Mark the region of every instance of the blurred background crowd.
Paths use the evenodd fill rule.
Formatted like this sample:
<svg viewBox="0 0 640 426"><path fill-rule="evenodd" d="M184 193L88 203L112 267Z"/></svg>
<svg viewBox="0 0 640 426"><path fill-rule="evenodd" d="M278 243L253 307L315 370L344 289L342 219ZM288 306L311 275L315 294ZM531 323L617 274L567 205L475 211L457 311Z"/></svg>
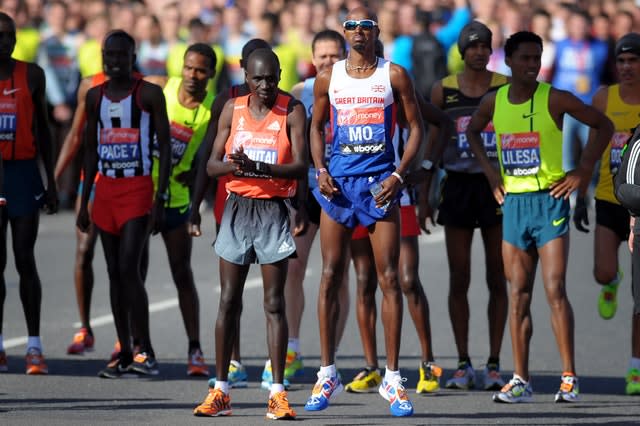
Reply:
<svg viewBox="0 0 640 426"><path fill-rule="evenodd" d="M577 1L541 0L194 0L181 1L160 0L0 0L0 9L14 18L18 28L15 58L38 63L46 71L47 95L54 130L56 150L61 146L76 104L76 90L80 79L102 71L101 40L110 29L121 28L137 39L137 65L142 74L180 76L185 47L194 42L211 43L218 57L218 70L210 89L217 93L233 84L243 83L244 77L239 62L242 47L250 38L259 37L271 43L281 62L282 73L281 88L288 91L297 82L315 74L311 59L311 40L316 32L328 28L342 32L341 24L349 10L360 5L367 5L377 12L380 31L386 57L408 69L415 80L418 90L428 99L433 81L463 68L456 44L460 29L473 18L485 23L493 32L493 51L488 69L508 74L502 47L508 35L520 30L532 30L544 39L544 48L540 79L551 82L558 88L570 90L588 103L599 85L614 82L613 49L616 39L638 27L640 20L640 0L593 0ZM59 182L62 207L72 206L79 167L75 167Z"/></svg>

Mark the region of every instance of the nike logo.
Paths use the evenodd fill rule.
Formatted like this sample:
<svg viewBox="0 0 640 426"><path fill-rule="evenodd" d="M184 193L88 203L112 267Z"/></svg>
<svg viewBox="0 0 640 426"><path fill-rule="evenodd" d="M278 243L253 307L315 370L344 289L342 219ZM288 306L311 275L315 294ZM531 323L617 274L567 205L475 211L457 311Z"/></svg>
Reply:
<svg viewBox="0 0 640 426"><path fill-rule="evenodd" d="M567 217L563 217L563 218L553 220L552 223L554 227L560 226L561 224L565 222L566 218Z"/></svg>
<svg viewBox="0 0 640 426"><path fill-rule="evenodd" d="M40 194L34 196L35 200L38 201L44 196L44 193L40 193Z"/></svg>
<svg viewBox="0 0 640 426"><path fill-rule="evenodd" d="M537 114L537 112L533 112L533 113L526 114L524 113L522 114L522 118L525 119L531 118L533 116Z"/></svg>
<svg viewBox="0 0 640 426"><path fill-rule="evenodd" d="M452 94L454 95L447 95L446 99L446 103L453 103L458 101L458 95L456 94Z"/></svg>
<svg viewBox="0 0 640 426"><path fill-rule="evenodd" d="M621 51L624 52L628 51L632 49L632 46L623 46L622 48L621 46Z"/></svg>
<svg viewBox="0 0 640 426"><path fill-rule="evenodd" d="M4 96L8 96L20 90L20 88L17 88L13 89L5 89L3 90L3 94Z"/></svg>

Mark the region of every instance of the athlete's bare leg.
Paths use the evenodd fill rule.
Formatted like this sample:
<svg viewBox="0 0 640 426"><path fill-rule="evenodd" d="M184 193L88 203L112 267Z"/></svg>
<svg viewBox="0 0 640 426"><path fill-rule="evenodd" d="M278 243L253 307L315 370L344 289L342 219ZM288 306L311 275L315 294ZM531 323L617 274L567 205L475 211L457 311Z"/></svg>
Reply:
<svg viewBox="0 0 640 426"><path fill-rule="evenodd" d="M92 223L88 232L82 232L76 228L76 248L74 270L74 283L79 314L82 327L86 328L89 334L93 335L90 323L90 313L92 294L94 283L94 277L92 265L97 237L97 232ZM76 215L79 209L81 197L77 197L75 205ZM89 212L91 212L91 203L89 203Z"/></svg>
<svg viewBox="0 0 640 426"><path fill-rule="evenodd" d="M39 212L36 212L31 215L10 219L13 244L13 249L16 268L19 276L19 282L20 296L26 321L29 336L40 336L41 284L36 267L34 250L39 226Z"/></svg>
<svg viewBox="0 0 640 426"><path fill-rule="evenodd" d="M357 293L356 296L356 314L365 360L367 367L378 368L376 329L377 318L376 293L378 281L373 260L373 253L369 238L364 238L351 241L351 252L356 274Z"/></svg>
<svg viewBox="0 0 640 426"><path fill-rule="evenodd" d="M449 268L450 280L448 301L449 313L458 355L460 359L469 357L468 342L470 310L468 300L468 292L470 284L471 254L471 246L475 229L449 226L445 226L445 237Z"/></svg>
<svg viewBox="0 0 640 426"><path fill-rule="evenodd" d="M507 289L502 258L501 242L502 240L502 225L496 225L494 226L481 229L484 246L485 256L486 281L489 292L489 297L487 309L487 313L489 326L490 358L497 359L500 357L501 348L508 314L508 303Z"/></svg>
<svg viewBox="0 0 640 426"><path fill-rule="evenodd" d="M374 255L379 284L382 294L381 316L385 337L386 359L388 369L397 372L400 343L403 309L403 301L398 279L398 268L400 237L400 229L399 208L395 205L385 219L379 221L370 227L370 239Z"/></svg>
<svg viewBox="0 0 640 426"><path fill-rule="evenodd" d="M288 330L285 305L284 289L286 280L288 259L283 260L272 264L266 264L261 266L262 274L264 285L264 299L263 304L266 317L268 350L272 368L273 382L283 384L288 337Z"/></svg>
<svg viewBox="0 0 640 426"><path fill-rule="evenodd" d="M597 224L595 228L594 255L594 277L597 283L604 285L608 284L615 280L618 269L618 251L619 247L622 242L616 233L609 228Z"/></svg>

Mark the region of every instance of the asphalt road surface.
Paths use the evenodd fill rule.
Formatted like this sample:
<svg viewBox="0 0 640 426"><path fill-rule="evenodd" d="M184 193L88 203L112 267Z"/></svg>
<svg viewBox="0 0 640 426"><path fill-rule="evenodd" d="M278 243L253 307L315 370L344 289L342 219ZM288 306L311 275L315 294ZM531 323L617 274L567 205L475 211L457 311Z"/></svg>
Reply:
<svg viewBox="0 0 640 426"><path fill-rule="evenodd" d="M253 266L246 285L241 331L243 361L250 376L249 388L231 391L233 416L219 419L195 418L191 412L207 393L207 380L186 377L187 341L161 237L152 238L150 267L147 283L150 304L152 341L160 364L160 375L153 378L106 380L95 375L106 363L116 338L110 311L106 270L101 248L96 249L95 280L92 314L96 342L95 351L82 356L67 356L66 349L79 324L72 279L75 243L73 214L64 212L54 216L42 216L36 256L43 289L41 333L50 374L39 378L24 375L26 328L19 298L18 281L10 251L5 277L7 288L3 333L10 371L0 376L0 424L14 425L55 424L263 424L268 394L259 387L266 354L265 331L259 268ZM630 258L625 246L620 249L625 279L619 292L619 309L615 318L606 322L598 317L596 302L599 290L592 277L593 253L593 231L587 235L572 230L568 288L576 319L576 357L582 400L575 404L554 404L552 398L559 385L561 363L549 322L549 311L539 277L535 285L533 306L534 330L530 361L535 401L529 404L504 405L491 402L491 392L443 390L427 397L414 394L421 354L414 327L407 312L404 317L400 366L414 405L414 417L400 419L389 416L388 403L376 394L340 394L324 412L305 413L303 405L310 393L319 363L318 330L315 305L321 261L318 241L313 248L305 282L306 306L300 338L305 367L305 377L294 382L288 398L298 412L298 421L307 424L406 424L640 424L640 399L624 395L624 379L630 354L630 323L632 308L630 285ZM456 367L457 357L447 310L448 273L442 228L437 227L431 235L420 236L421 278L430 302L434 352L438 363L445 369L443 384ZM213 369L213 329L219 297L218 263L211 246L214 237L211 213L204 213L205 235L194 242L193 267L200 295L203 351ZM470 350L474 366L481 371L488 355L487 301L481 240L477 232L473 247L472 281L469 298L471 305ZM353 308L338 353L338 367L343 377L351 378L364 364ZM501 355L503 377L508 380L512 371L511 343L507 329ZM378 325L380 365L384 366L382 330Z"/></svg>

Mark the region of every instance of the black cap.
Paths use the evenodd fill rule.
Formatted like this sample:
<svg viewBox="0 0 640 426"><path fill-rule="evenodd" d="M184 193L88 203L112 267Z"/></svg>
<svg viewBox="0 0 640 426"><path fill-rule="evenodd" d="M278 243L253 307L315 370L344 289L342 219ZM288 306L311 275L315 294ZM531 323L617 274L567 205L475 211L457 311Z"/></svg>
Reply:
<svg viewBox="0 0 640 426"><path fill-rule="evenodd" d="M616 44L615 51L615 57L623 53L631 53L640 56L640 34L632 32L627 34L620 38Z"/></svg>
<svg viewBox="0 0 640 426"><path fill-rule="evenodd" d="M490 29L485 25L477 21L472 21L461 30L458 40L458 48L460 53L464 58L464 52L472 43L481 42L485 43L487 46L491 47L492 33Z"/></svg>

